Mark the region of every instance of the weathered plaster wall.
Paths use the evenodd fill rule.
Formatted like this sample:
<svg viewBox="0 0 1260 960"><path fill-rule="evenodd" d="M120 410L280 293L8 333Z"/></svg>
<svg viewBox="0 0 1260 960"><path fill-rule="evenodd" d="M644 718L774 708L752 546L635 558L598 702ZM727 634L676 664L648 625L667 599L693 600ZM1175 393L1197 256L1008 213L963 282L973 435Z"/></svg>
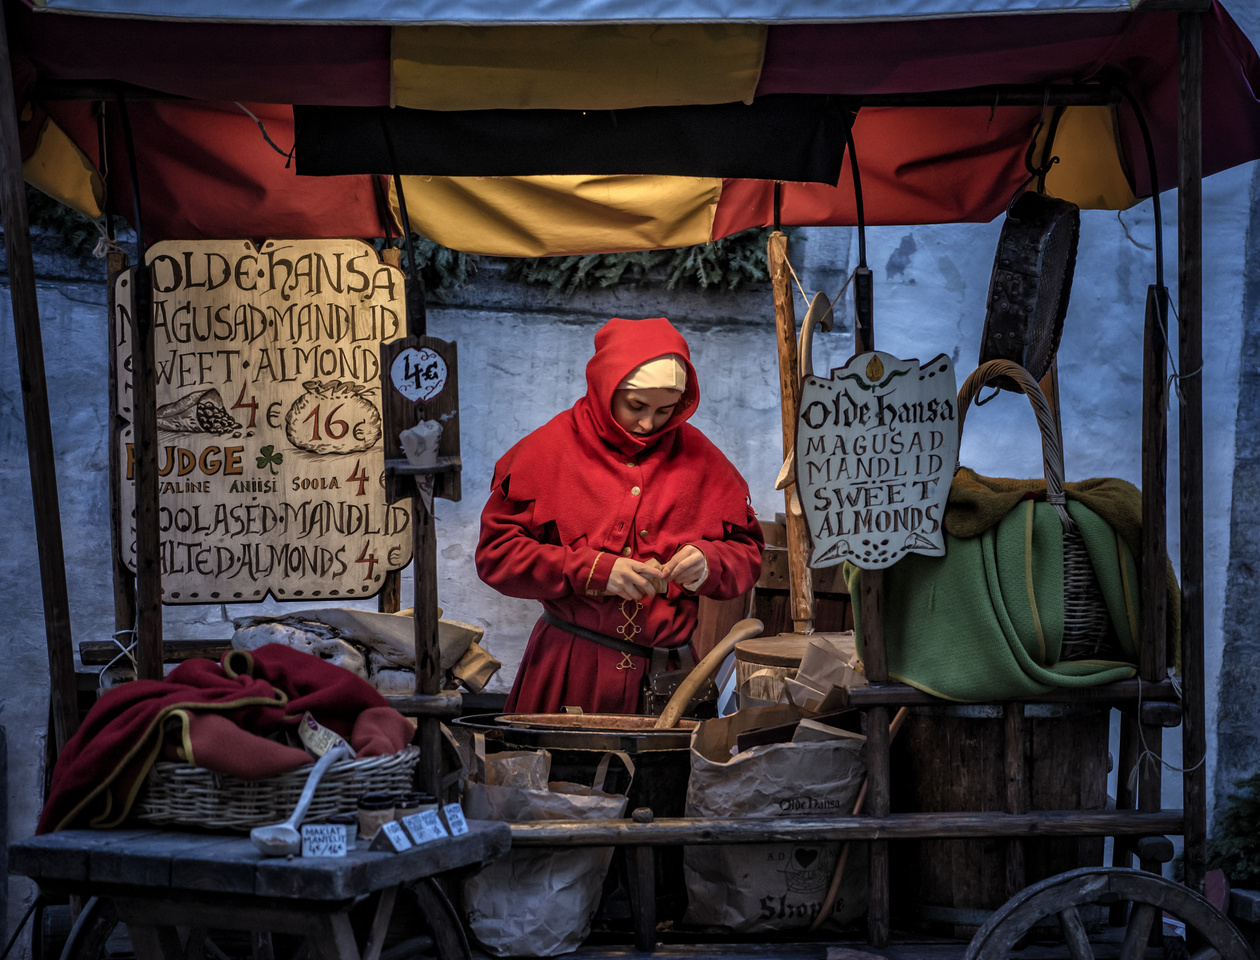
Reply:
<svg viewBox="0 0 1260 960"><path fill-rule="evenodd" d="M494 460L515 440L579 396L594 331L608 316L669 315L690 339L703 392L696 421L745 472L757 512L768 517L784 506L772 483L782 461L772 306L766 289L709 298L637 291L581 295L565 305L547 304L543 295L492 284L470 286L458 303L430 307L430 333L459 341L465 502L438 504L439 596L448 616L483 624L488 648L506 663L495 687L507 687L538 606L499 597L477 580L472 563L476 523ZM1060 359L1068 477L1111 475L1139 480L1141 325L1146 287L1154 277L1150 203L1122 214L1085 212L1080 257ZM99 282L42 282L39 286L75 640L104 638L112 629L108 518L104 290ZM38 810L47 713L47 668L21 404L8 296L0 307L0 475L5 493L0 520L7 542L0 563L0 640L7 657L0 678L0 722L9 732L9 834L29 835ZM1205 185L1205 433L1208 683L1209 731L1215 727L1230 531L1250 167L1213 177ZM922 361L942 352L953 357L961 380L975 365L998 223L979 225L880 228L868 231L869 262L875 273L877 346ZM1030 476L1040 468L1037 438L1026 400L1005 394L970 417L961 459L984 473ZM808 294L821 287L834 296L857 259L852 229L809 230L792 255ZM231 616L259 612L255 606L167 608L168 636L227 636ZM847 321L844 329L817 338L814 363L819 372L843 363L853 348ZM1175 210L1164 210L1168 279L1175 283ZM8 918L15 923L30 895L29 884L14 880ZM1178 780L1168 777L1167 803L1180 806ZM1178 737L1168 737L1168 760L1179 763ZM1215 766L1216 739L1209 735L1209 783Z"/></svg>

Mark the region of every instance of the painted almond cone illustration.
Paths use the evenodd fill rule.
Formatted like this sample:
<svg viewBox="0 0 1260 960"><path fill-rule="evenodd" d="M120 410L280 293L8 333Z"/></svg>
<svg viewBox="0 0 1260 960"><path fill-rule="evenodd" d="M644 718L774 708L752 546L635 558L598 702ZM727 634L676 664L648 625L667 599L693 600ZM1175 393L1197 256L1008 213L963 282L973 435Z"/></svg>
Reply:
<svg viewBox="0 0 1260 960"><path fill-rule="evenodd" d="M176 401L159 407L157 411L157 428L163 431L187 433L207 433L219 435L238 430L241 426L228 411L220 394L212 388L188 394Z"/></svg>

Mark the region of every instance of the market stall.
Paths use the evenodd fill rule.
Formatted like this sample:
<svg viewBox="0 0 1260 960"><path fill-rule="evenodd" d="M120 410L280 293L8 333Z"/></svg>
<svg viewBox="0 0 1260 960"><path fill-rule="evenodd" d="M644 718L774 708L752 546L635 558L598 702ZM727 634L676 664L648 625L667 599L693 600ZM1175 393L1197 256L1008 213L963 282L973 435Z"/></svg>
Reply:
<svg viewBox="0 0 1260 960"><path fill-rule="evenodd" d="M1085 207L1124 208L1157 188L1178 187L1179 369L1201 368L1198 186L1203 174L1260 156L1255 96L1256 57L1219 5L1147 1L1137 11L1013 5L1003 17L935 9L932 31L922 31L921 12L883 11L884 20L792 10L768 23L729 10L724 28L697 28L685 11L621 27L511 22L522 15L499 12L484 29L452 25L474 14L400 12L398 24L367 23L350 11L341 27L247 21L191 25L169 10L92 9L122 18L71 17L7 7L17 102L37 104L22 141L13 115L4 206L24 370L29 377L28 434L36 487L58 739L63 744L77 724L51 454L32 283L22 279L23 208L17 173L93 215L112 209L131 216L141 244L244 237L395 237L410 228L459 249L508 255L649 248L708 240L751 226L986 221L1000 214L1029 178L1026 157L1039 156L1046 193ZM1187 772L1185 811L1161 810L1158 767L1146 768L1117 811L1028 812L1016 791L1001 812L962 814L892 813L888 742L894 708L937 702L919 687L889 682L881 569L870 562L852 584L863 631L866 687L849 691L845 705L863 708L868 739L866 815L775 823L698 820L514 827L513 844L702 844L793 837L870 841L869 938L877 946L889 940L888 837L1010 837L1009 883L1022 888L1019 838L1040 834L1128 837L1148 868L1162 858L1162 835L1185 835L1189 886L1201 887L1204 837L1202 627L1200 379L1185 379L1180 428L1182 725ZM1167 677L1163 571L1165 300L1158 283L1148 312L1142 518L1139 681L1014 699L1123 704L1131 751L1138 732L1156 736L1177 697ZM136 602L142 676L161 673L158 400L144 394L159 367L138 335L135 354ZM436 595L416 600L416 713L429 718L430 737L453 708L435 689ZM785 243L777 232L771 248L785 395L799 383ZM538 83L555 69L532 55L541 36L571 57L589 81ZM425 349L422 294L413 277L403 298L407 349ZM1006 708L1008 778L1020 782L1021 709ZM808 632L813 610L798 564L792 599L795 632ZM506 59L520 70L498 87L466 83L469 73ZM858 354L874 351L878 317L864 298L856 324ZM788 552L804 556L807 532L787 485ZM434 547L421 504L413 512L413 555L422 561ZM113 64L107 32L146 55ZM132 318L150 317L148 281L133 292ZM1082 882L1056 912L1093 898L1097 890ZM294 168L267 142L296 143ZM592 11L574 20L622 20L614 11ZM184 50L176 68L155 54ZM1056 117L1054 140L1038 121Z"/></svg>

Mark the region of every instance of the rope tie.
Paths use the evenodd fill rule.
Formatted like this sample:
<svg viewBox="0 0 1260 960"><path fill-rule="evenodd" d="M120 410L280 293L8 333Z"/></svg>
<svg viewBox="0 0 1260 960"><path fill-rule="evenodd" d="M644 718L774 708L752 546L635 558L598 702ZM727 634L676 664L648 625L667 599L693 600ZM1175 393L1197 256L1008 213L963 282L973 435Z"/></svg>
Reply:
<svg viewBox="0 0 1260 960"><path fill-rule="evenodd" d="M132 670L138 675L138 665L134 653L137 642L136 628L117 630L110 638L119 651L101 671L98 677L98 690L103 692L107 689L103 684L109 669L124 659L131 661ZM131 639L128 644L121 643L120 636L130 635Z"/></svg>
<svg viewBox="0 0 1260 960"><path fill-rule="evenodd" d="M1206 763L1206 753L1192 766L1179 767L1169 763L1160 755L1151 750L1146 742L1141 722L1138 726L1139 741L1142 749L1127 779L1128 790L1133 794L1136 790L1139 773L1143 768L1157 770L1160 765L1175 773L1184 774L1196 770ZM1168 673L1179 699L1181 698L1181 682L1170 667ZM1142 678L1138 675L1138 705L1139 715L1142 702Z"/></svg>

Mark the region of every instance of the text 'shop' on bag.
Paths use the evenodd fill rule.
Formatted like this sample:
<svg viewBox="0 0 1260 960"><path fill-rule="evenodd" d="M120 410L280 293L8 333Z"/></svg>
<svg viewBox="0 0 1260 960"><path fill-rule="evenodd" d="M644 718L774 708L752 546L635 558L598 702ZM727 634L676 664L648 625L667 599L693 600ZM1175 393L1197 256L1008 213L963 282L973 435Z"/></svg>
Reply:
<svg viewBox="0 0 1260 960"><path fill-rule="evenodd" d="M613 847L515 848L465 881L463 894L466 918L471 933L486 952L496 956L554 956L576 950L589 933L613 853ZM592 785L549 781L551 757L547 751L509 751L486 755L483 735L475 740L478 763L485 770L479 783L475 778L465 784L463 804L466 816L475 819L514 821L619 819L624 816L628 797L604 789L611 761L617 757L634 777L634 765L624 752L607 753L600 759Z"/></svg>
<svg viewBox="0 0 1260 960"><path fill-rule="evenodd" d="M954 475L945 516L946 556L938 557L908 555L887 571L884 582L884 626L889 676L937 696L960 701L986 701L1103 684L1135 676L1139 627L1139 573L1136 558L1142 556L1141 493L1132 483L1111 477L1065 484L1061 445L1051 410L1036 382L1016 363L995 359L979 366L959 392L958 413L961 431L967 407L984 385L1001 376L1016 380L1032 404L1041 430L1045 479L1024 480L983 477L964 467ZM1179 666L1179 593L1171 565L1167 565L1166 605L1170 663ZM861 570L849 564L845 572L851 590L858 591ZM855 629L860 652L864 634L860 610L854 605Z"/></svg>
<svg viewBox="0 0 1260 960"><path fill-rule="evenodd" d="M742 731L801 718L796 708L778 705L750 709L699 724L692 736L691 769L685 813L689 817L830 817L850 814L865 776L865 738L853 733L815 742L766 743L731 755ZM689 845L683 853L688 902L687 924L744 933L809 928L824 906L841 847L840 842ZM856 844L827 921L839 926L864 916L867 896L866 844Z"/></svg>

